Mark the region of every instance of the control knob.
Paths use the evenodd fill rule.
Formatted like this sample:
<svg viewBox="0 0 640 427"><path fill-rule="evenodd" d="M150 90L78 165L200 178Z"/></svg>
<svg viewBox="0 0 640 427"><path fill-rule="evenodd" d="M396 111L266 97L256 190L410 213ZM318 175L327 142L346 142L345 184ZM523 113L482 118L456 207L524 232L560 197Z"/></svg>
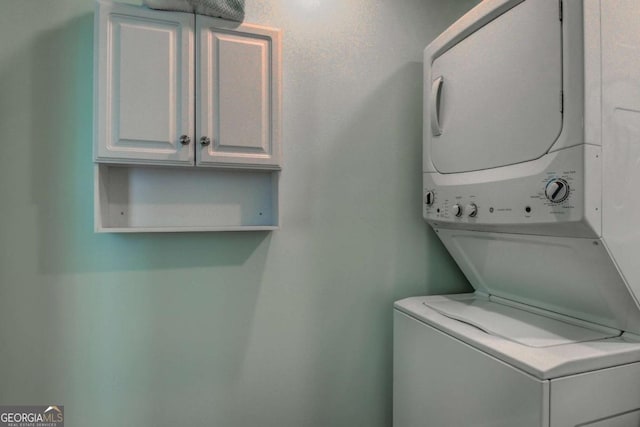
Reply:
<svg viewBox="0 0 640 427"><path fill-rule="evenodd" d="M463 213L463 209L461 205L455 204L452 208L452 213L457 217L461 217Z"/></svg>
<svg viewBox="0 0 640 427"><path fill-rule="evenodd" d="M548 200L554 203L559 203L565 201L569 195L570 188L567 182L562 179L557 178L548 182L545 189L545 194Z"/></svg>
<svg viewBox="0 0 640 427"><path fill-rule="evenodd" d="M435 195L433 191L429 191L425 194L424 198L425 204L428 206L434 205L433 204L435 200Z"/></svg>
<svg viewBox="0 0 640 427"><path fill-rule="evenodd" d="M476 217L476 216L478 212L478 208L476 204L472 203L466 206L467 215L470 217Z"/></svg>

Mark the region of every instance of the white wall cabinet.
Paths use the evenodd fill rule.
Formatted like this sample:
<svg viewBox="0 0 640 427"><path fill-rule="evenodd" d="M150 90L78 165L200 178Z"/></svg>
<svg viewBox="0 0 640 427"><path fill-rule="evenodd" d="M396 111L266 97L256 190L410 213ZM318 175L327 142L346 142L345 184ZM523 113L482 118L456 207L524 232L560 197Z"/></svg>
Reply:
<svg viewBox="0 0 640 427"><path fill-rule="evenodd" d="M95 131L94 140L96 223L96 231L170 231L275 229L278 225L278 177L281 166L280 128L281 100L281 39L279 30L185 13L157 11L135 6L99 1L97 5L95 20Z"/></svg>

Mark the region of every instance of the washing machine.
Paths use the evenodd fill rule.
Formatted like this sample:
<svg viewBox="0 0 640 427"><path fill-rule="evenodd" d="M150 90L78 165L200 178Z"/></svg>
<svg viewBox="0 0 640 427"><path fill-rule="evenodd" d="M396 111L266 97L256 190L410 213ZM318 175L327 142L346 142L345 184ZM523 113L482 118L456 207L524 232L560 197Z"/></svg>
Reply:
<svg viewBox="0 0 640 427"><path fill-rule="evenodd" d="M640 135L640 0L484 0L433 41L424 52L424 102L423 215L474 288L471 294L412 297L394 303L394 427L563 427L567 426L640 427Z"/></svg>

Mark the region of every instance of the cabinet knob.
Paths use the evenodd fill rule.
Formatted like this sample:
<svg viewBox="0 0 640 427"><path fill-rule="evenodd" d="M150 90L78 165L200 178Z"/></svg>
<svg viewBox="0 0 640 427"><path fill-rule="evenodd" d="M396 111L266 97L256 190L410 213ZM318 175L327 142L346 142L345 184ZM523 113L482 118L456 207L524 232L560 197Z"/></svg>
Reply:
<svg viewBox="0 0 640 427"><path fill-rule="evenodd" d="M181 135L180 139L180 143L183 145L187 145L190 144L191 140L191 138L187 135Z"/></svg>
<svg viewBox="0 0 640 427"><path fill-rule="evenodd" d="M211 142L211 139L209 137L205 136L204 136L200 138L200 144L203 146L209 146Z"/></svg>

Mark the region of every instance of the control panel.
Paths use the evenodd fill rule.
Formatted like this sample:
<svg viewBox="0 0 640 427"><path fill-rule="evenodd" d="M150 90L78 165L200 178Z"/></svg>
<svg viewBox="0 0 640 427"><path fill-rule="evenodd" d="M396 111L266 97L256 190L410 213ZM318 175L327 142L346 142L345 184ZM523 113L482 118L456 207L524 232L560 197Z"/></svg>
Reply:
<svg viewBox="0 0 640 427"><path fill-rule="evenodd" d="M578 147L557 152L535 161L488 170L458 174L425 173L423 191L423 212L425 219L435 226L450 226L454 224L466 228L494 230L511 226L510 232L517 232L517 227L524 226L522 232L527 232L527 226L537 225L585 222L585 209L599 210L597 206L585 206L584 151L589 149Z"/></svg>

